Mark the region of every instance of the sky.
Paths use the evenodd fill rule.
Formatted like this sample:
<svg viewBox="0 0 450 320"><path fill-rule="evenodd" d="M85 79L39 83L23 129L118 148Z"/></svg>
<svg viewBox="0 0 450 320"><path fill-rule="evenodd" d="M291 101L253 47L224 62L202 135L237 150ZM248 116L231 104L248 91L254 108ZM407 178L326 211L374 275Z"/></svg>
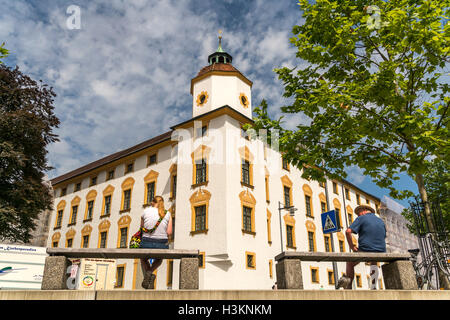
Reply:
<svg viewBox="0 0 450 320"><path fill-rule="evenodd" d="M305 63L295 57L296 49L289 41L294 25L304 23L296 0L257 0L235 1L192 0L162 1L142 0L92 0L88 1L62 0L0 0L0 40L11 53L3 62L12 67L17 65L22 72L51 86L57 95L54 103L56 116L60 119L60 126L54 131L61 140L48 146L48 162L54 169L46 173L50 179L103 157L132 146L170 130L170 127L192 117L192 97L190 93L190 81L207 62L208 55L214 52L218 44L218 29L223 30L222 48L233 56L233 65L253 82L252 91L253 107L257 107L263 98L268 102L270 117L277 118L281 115L280 107L289 102L282 97L283 87L273 69L285 66L289 67L300 66ZM362 189L380 198L388 194L388 190L379 188L356 167L348 168L348 180ZM414 181L405 175L393 185L400 190L407 189L417 193ZM291 128L305 120L299 116L290 116L284 125ZM69 9L74 5L80 9L79 21L73 19L74 12ZM397 200L401 204L407 207L409 202Z"/></svg>

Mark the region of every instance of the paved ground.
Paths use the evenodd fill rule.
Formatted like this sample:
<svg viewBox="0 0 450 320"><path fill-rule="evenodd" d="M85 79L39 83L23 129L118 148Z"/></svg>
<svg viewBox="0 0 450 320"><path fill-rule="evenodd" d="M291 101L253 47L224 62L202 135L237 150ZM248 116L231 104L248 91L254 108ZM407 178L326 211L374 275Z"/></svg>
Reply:
<svg viewBox="0 0 450 320"><path fill-rule="evenodd" d="M0 290L0 300L450 300L450 291L436 291L432 290L428 291L416 290L354 290L275 290L204 290L128 290L96 291L76 291L72 290L38 291L30 290L24 291L8 290Z"/></svg>

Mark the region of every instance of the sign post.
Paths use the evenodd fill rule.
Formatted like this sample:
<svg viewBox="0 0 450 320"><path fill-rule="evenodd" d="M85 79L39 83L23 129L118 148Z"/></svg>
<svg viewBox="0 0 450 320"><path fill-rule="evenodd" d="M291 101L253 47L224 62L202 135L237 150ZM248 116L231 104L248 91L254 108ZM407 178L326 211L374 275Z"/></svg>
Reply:
<svg viewBox="0 0 450 320"><path fill-rule="evenodd" d="M334 242L332 233L339 231L340 231L340 227L337 222L336 213L335 209L321 214L322 226L323 234L331 234L330 237L331 247L333 253L334 251ZM338 277L337 270L337 265L335 261L333 261L333 270L335 282L335 288L337 289L337 282Z"/></svg>

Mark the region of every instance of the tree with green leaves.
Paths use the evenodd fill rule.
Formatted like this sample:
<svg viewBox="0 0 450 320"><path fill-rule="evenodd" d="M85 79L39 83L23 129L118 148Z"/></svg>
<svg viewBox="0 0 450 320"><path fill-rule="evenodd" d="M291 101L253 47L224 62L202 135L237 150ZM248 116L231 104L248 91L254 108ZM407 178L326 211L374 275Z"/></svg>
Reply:
<svg viewBox="0 0 450 320"><path fill-rule="evenodd" d="M53 112L53 103L55 95L52 89L41 81L37 82L21 72L18 68L12 69L0 63L0 241L22 242L27 243L30 239L31 232L35 229L36 219L41 211L52 208L52 197L51 190L43 180L45 171L52 169L47 164L46 156L47 152L46 147L49 143L57 141L57 137L53 132L53 128L58 127L59 121Z"/></svg>
<svg viewBox="0 0 450 320"><path fill-rule="evenodd" d="M2 43L0 46L0 64L2 63L1 59L5 58L8 55L9 51L5 48L4 47L5 43Z"/></svg>
<svg viewBox="0 0 450 320"><path fill-rule="evenodd" d="M303 177L323 181L324 175L336 179L345 178L347 166L356 165L380 187L389 189L391 196L399 199L412 196L412 192L406 190L400 191L393 188L392 182L399 179L399 173L406 173L416 182L422 201L427 202L428 198L424 176L432 161L441 160L448 163L450 159L448 120L448 111L450 103L447 66L450 60L449 0L358 0L354 1L320 0L311 3L307 0L300 0L299 4L303 14L304 23L293 27L291 43L297 47L296 57L302 60L302 67L274 69L285 86L284 96L293 102L280 108L283 114L301 114L308 120L308 124L299 124L294 131L284 128L282 118L274 120L269 117L267 103L263 100L259 108L255 108L256 117L252 129L279 129L279 148L290 162L303 170ZM426 210L429 219L429 206Z"/></svg>

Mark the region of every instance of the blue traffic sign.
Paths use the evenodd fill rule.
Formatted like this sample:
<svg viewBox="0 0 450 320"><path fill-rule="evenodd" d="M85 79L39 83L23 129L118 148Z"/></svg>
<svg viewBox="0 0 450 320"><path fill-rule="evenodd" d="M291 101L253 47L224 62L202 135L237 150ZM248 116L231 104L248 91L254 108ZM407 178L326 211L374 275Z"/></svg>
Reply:
<svg viewBox="0 0 450 320"><path fill-rule="evenodd" d="M337 223L336 214L335 210L330 210L332 211L326 212L321 214L322 224L323 233L326 234L335 232L339 230L339 227Z"/></svg>

